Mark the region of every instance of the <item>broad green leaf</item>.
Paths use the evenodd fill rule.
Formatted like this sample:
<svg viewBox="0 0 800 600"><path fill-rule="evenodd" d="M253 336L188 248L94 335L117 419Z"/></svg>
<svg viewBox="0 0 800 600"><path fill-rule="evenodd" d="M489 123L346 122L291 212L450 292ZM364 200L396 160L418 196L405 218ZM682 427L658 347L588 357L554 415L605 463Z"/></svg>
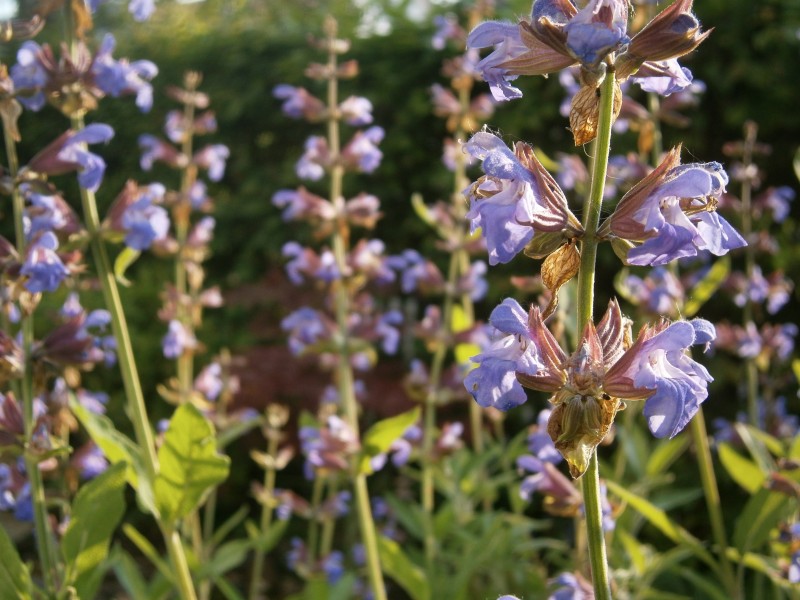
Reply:
<svg viewBox="0 0 800 600"><path fill-rule="evenodd" d="M69 524L62 540L61 546L66 566L67 582L75 587L80 598L93 598L107 567L104 562L108 555L111 538L123 516L125 509L124 494L127 467L126 463L116 463L104 472L80 488L72 505Z"/></svg>
<svg viewBox="0 0 800 600"><path fill-rule="evenodd" d="M395 581L414 600L430 600L430 588L428 580L423 570L409 560L398 543L380 534L378 540L379 553L384 573Z"/></svg>
<svg viewBox="0 0 800 600"><path fill-rule="evenodd" d="M192 404L184 404L177 408L171 419L158 455L160 469L154 485L155 502L162 520L168 523L176 521L187 516L200 505L209 491L228 477L230 462L229 457L217 453L217 443L212 424Z"/></svg>
<svg viewBox="0 0 800 600"><path fill-rule="evenodd" d="M27 600L32 599L33 585L28 567L22 561L12 541L8 535L4 527L0 524L0 598Z"/></svg>
<svg viewBox="0 0 800 600"><path fill-rule="evenodd" d="M699 558L714 568L718 568L715 560L703 546L701 542L687 531L671 521L665 512L645 499L626 489L611 480L606 480L606 485L609 491L628 504L654 526L675 543L683 545Z"/></svg>
<svg viewBox="0 0 800 600"><path fill-rule="evenodd" d="M122 285L127 287L131 285L131 282L125 277L125 273L130 266L139 258L141 252L132 248L126 246L117 256L114 262L114 275L117 281Z"/></svg>
<svg viewBox="0 0 800 600"><path fill-rule="evenodd" d="M740 514L736 522L733 543L740 551L744 552L757 549L768 540L771 532L783 518L789 514L795 504L794 500L781 493L762 488L751 497Z"/></svg>
<svg viewBox="0 0 800 600"><path fill-rule="evenodd" d="M128 466L126 475L128 483L136 490L140 507L146 512L157 514L151 485L144 466L139 447L129 438L115 428L114 424L107 416L93 413L78 402L74 395L70 395L70 408L93 440L111 463L125 462Z"/></svg>
<svg viewBox="0 0 800 600"><path fill-rule="evenodd" d="M362 473L368 474L372 472L370 459L379 454L387 452L393 442L402 436L406 429L418 421L420 416L420 407L415 407L414 409L375 423L362 437L362 443L363 453L359 468Z"/></svg>
<svg viewBox="0 0 800 600"><path fill-rule="evenodd" d="M718 452L720 461L733 480L751 494L753 494L761 488L765 480L766 476L756 464L734 451L730 445L726 443L720 443L718 446Z"/></svg>
<svg viewBox="0 0 800 600"><path fill-rule="evenodd" d="M683 316L687 318L693 317L699 310L713 295L727 278L730 271L730 260L729 256L724 256L716 261L705 275L690 292L687 300L683 308Z"/></svg>

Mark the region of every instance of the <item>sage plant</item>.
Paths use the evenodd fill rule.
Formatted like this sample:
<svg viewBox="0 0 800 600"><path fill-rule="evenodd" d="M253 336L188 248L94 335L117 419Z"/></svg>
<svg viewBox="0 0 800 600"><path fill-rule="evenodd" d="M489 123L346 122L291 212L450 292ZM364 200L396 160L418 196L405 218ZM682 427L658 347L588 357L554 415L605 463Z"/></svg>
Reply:
<svg viewBox="0 0 800 600"><path fill-rule="evenodd" d="M568 1L534 0L530 17L517 23L483 22L470 33L467 46L493 50L477 65L497 100L514 100L523 95L512 83L518 76L550 74L578 64L578 88L570 104L569 121L576 146L593 141L591 179L581 222L570 211L563 191L526 143L518 142L510 149L500 137L483 130L464 145L465 152L481 161L485 175L466 189L471 225L485 236L490 264L507 263L522 253L542 261L542 279L554 298L543 313L537 306L528 311L509 298L493 311L490 321L498 333L491 347L473 359L478 365L464 382L479 404L507 410L527 401L526 388L550 393L553 409L546 426L554 444L567 461L573 477L582 477L589 550L595 597L612 597L604 540L596 448L610 430L617 412L629 401L642 401L649 429L657 437L673 438L688 424L708 395L709 372L686 353L692 345L705 346L715 338L714 327L705 320L660 322L642 327L634 342L630 324L613 299L600 323L594 325L595 264L599 243L610 242L628 265L658 266L705 250L720 256L746 242L715 210L729 178L719 163L680 164L680 146L669 151L654 170L631 188L601 224L613 123L622 108L621 84L630 79L668 94L685 88L691 82L690 73L676 62L679 57L694 50L707 36L691 11L692 0L677 0L633 36L628 36L629 5L626 0L592 0L580 9ZM572 353L562 349L544 323L557 304L558 289L575 276L578 281L577 346Z"/></svg>

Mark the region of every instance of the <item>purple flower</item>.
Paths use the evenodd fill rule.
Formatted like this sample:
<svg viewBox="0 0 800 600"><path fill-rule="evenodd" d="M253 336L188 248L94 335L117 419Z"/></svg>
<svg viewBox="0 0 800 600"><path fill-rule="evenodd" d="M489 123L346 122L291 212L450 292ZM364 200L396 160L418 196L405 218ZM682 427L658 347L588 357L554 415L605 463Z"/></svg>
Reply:
<svg viewBox="0 0 800 600"><path fill-rule="evenodd" d="M382 140L385 134L384 129L378 126L374 126L362 131L358 131L342 150L342 159L349 168L360 172L371 173L380 165L383 155L377 146Z"/></svg>
<svg viewBox="0 0 800 600"><path fill-rule="evenodd" d="M713 327L710 323L699 319L691 322L679 321L665 327L643 328L634 344L607 373L603 387L608 394L621 396L635 394L635 390L649 390L643 411L651 431L657 438L673 437L685 427L708 395L707 386L713 379L705 368L687 355L686 350L692 345L709 341Z"/></svg>
<svg viewBox="0 0 800 600"><path fill-rule="evenodd" d="M548 598L548 600L593 600L594 596L591 583L587 581L577 574L566 572L549 581L550 584L559 586Z"/></svg>
<svg viewBox="0 0 800 600"><path fill-rule="evenodd" d="M461 27L456 17L450 13L446 15L438 15L434 18L434 22L436 29L431 41L433 48L437 50L443 50L448 39L463 41L465 33Z"/></svg>
<svg viewBox="0 0 800 600"><path fill-rule="evenodd" d="M789 214L790 210L790 204L795 198L795 191L787 186L782 186L775 188L770 188L757 198L756 203L769 209L772 213L774 221L780 223L784 221Z"/></svg>
<svg viewBox="0 0 800 600"><path fill-rule="evenodd" d="M143 192L138 199L127 207L121 218L121 224L126 232L124 241L127 246L138 251L143 251L149 248L153 243L165 240L168 234L170 223L169 216L165 208L153 203L162 197L164 192L163 186L152 185L147 188L141 188Z"/></svg>
<svg viewBox="0 0 800 600"><path fill-rule="evenodd" d="M471 222L471 232L481 227L489 253L489 264L507 263L522 251L537 231L553 232L563 230L568 224L580 227L567 208L567 202L563 193L535 156L531 147L518 142L513 153L499 137L485 130L475 134L464 146L464 150L470 155L482 160L485 174L463 192L470 202L470 209L466 216Z"/></svg>
<svg viewBox="0 0 800 600"><path fill-rule="evenodd" d="M155 0L130 0L128 7L129 12L131 13L136 21L141 22L148 20L155 10Z"/></svg>
<svg viewBox="0 0 800 600"><path fill-rule="evenodd" d="M403 322L403 316L401 312L396 310L392 310L383 314L378 321L376 328L376 333L382 341L381 344L382 350L386 353L391 355L396 354L400 338L400 332L398 328Z"/></svg>
<svg viewBox="0 0 800 600"><path fill-rule="evenodd" d="M85 480L94 478L108 469L109 462L101 449L93 442L88 442L74 453L70 460L71 465L78 471L81 479Z"/></svg>
<svg viewBox="0 0 800 600"><path fill-rule="evenodd" d="M307 347L328 336L330 332L330 324L326 323L321 313L309 307L302 307L293 312L281 321L281 329L289 333L288 345L293 354L298 355Z"/></svg>
<svg viewBox="0 0 800 600"><path fill-rule="evenodd" d="M126 59L116 60L111 56L116 43L112 34L106 34L96 55L92 67L95 84L105 93L113 97L117 97L128 94L136 94L136 104L143 112L147 112L151 109L153 100L152 87L149 82L158 72L156 65L150 61L144 60L130 62Z"/></svg>
<svg viewBox="0 0 800 600"><path fill-rule="evenodd" d="M32 187L26 184L21 184L20 189L28 203L24 216L25 233L27 241L33 238L39 233L45 231L52 231L67 237L81 231L82 227L74 211L60 194L43 194L35 192Z"/></svg>
<svg viewBox="0 0 800 600"><path fill-rule="evenodd" d="M115 131L109 126L104 124L94 123L77 132L69 130L63 134L34 157L28 164L28 168L33 171L50 175L59 175L78 170L78 182L82 187L91 191L96 191L102 180L105 169L105 163L101 157L88 151L85 144L107 143L113 136Z"/></svg>
<svg viewBox="0 0 800 600"><path fill-rule="evenodd" d="M325 110L325 106L323 102L309 93L306 89L285 84L279 84L273 88L273 96L284 101L281 108L283 113L292 118L305 118L306 120L314 122L319 120L323 117Z"/></svg>
<svg viewBox="0 0 800 600"><path fill-rule="evenodd" d="M351 126L365 126L373 122L372 112L373 108L372 104L367 98L354 96L350 96L339 105L339 110L344 121Z"/></svg>
<svg viewBox="0 0 800 600"><path fill-rule="evenodd" d="M663 96L667 96L684 91L690 87L693 81L693 77L690 70L679 65L677 59L673 59L656 63L645 63L630 80L639 85L643 91L656 93Z"/></svg>
<svg viewBox="0 0 800 600"><path fill-rule="evenodd" d="M611 233L626 240L644 243L628 251L627 261L635 265L662 265L678 258L696 256L700 250L707 250L716 255L724 255L730 250L746 245L745 241L730 224L715 212L716 203L724 191L729 177L718 163L680 165L680 146L670 152L661 164L623 197L615 211L602 226L601 234Z"/></svg>
<svg viewBox="0 0 800 600"><path fill-rule="evenodd" d="M540 411L537 420L537 425L534 431L528 435L527 442L528 448L533 455L539 460L557 465L563 458L556 448L547 432L547 425L552 412L550 408Z"/></svg>
<svg viewBox="0 0 800 600"><path fill-rule="evenodd" d="M608 54L616 51L630 42L630 38L626 35L628 14L628 2L624 0L591 0L569 20L562 30L566 33L566 45L569 51L582 63L588 65L596 65ZM536 0L541 4L542 0Z"/></svg>
<svg viewBox="0 0 800 600"><path fill-rule="evenodd" d="M224 387L224 383L222 377L222 366L217 362L212 362L202 369L202 370L195 379L194 384L194 389L204 395L208 400L213 402L218 398Z"/></svg>
<svg viewBox="0 0 800 600"><path fill-rule="evenodd" d="M197 346L197 341L193 334L178 320L174 319L169 322L168 331L162 341L162 346L164 357L172 359L176 359L182 355L186 351L195 349Z"/></svg>
<svg viewBox="0 0 800 600"><path fill-rule="evenodd" d="M28 246L25 259L19 273L25 277L25 287L30 293L51 292L56 290L64 279L69 276L69 271L55 251L58 247L57 237L50 231L43 233Z"/></svg>
<svg viewBox="0 0 800 600"><path fill-rule="evenodd" d="M519 75L510 73L504 64L518 58L528 52L528 47L523 43L519 32L519 28L516 24L494 21L488 21L480 24L471 31L467 39L467 47L478 49L493 46L493 51L478 63L476 69L489 85L493 98L497 101L504 101L522 98L522 91L508 83L516 79ZM571 64L572 60L567 63Z"/></svg>
<svg viewBox="0 0 800 600"><path fill-rule="evenodd" d="M295 168L297 176L303 179L317 181L324 176L329 156L327 141L324 137L318 136L311 136L306 141L304 145L304 153L298 161Z"/></svg>
<svg viewBox="0 0 800 600"><path fill-rule="evenodd" d="M138 144L142 152L140 160L140 165L143 170L148 171L152 169L153 164L157 161L161 161L174 168L180 168L185 167L188 163L187 157L181 153L172 146L152 135L144 134L138 137Z"/></svg>
<svg viewBox="0 0 800 600"><path fill-rule="evenodd" d="M17 98L23 106L32 111L38 111L44 106L46 99L42 90L48 82L48 74L39 60L39 56L42 49L40 45L32 41L27 41L22 44L17 52L17 61L11 68L10 73L15 89L21 91L35 90L34 95L19 94Z"/></svg>
<svg viewBox="0 0 800 600"><path fill-rule="evenodd" d="M685 298L685 290L679 279L665 267L656 267L643 279L635 275L629 275L622 282L629 300L645 308L648 313L665 316L670 315L677 315L678 310Z"/></svg>
<svg viewBox="0 0 800 600"><path fill-rule="evenodd" d="M509 298L493 310L489 321L503 336L494 341L486 351L471 359L479 365L465 377L464 385L482 407L494 407L504 411L524 403L528 397L516 377L517 372L526 375L535 375L543 365L536 353L536 349L529 326L528 316L516 301Z"/></svg>
<svg viewBox="0 0 800 600"><path fill-rule="evenodd" d="M207 146L194 155L193 161L199 168L208 170L208 178L212 181L220 181L224 175L227 159L229 158L230 152L227 146L220 144L216 144Z"/></svg>

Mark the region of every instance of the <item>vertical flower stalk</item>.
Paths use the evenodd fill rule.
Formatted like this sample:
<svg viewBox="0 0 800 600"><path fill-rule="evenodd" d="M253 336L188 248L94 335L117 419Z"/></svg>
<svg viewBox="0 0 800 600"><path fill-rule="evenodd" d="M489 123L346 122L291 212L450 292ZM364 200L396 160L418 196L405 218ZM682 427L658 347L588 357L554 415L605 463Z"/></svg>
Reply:
<svg viewBox="0 0 800 600"><path fill-rule="evenodd" d="M339 355L336 376L340 399L347 423L358 438L358 411L354 386L354 379L347 336L350 301L345 274L348 270L347 249L349 242L349 228L345 215L341 215L334 227L331 240L336 265L342 276L333 283L336 324L338 329ZM328 144L331 160L329 199L331 203L337 203L342 196L343 188L344 166L339 158L341 151L338 108L337 41L337 23L333 17L327 17L324 24L328 50L327 73L327 101L328 111L327 122ZM376 530L372 516L366 477L365 473L359 470L354 479L354 495L357 514L365 551L367 570L371 589L376 600L386 600L386 594L378 551Z"/></svg>
<svg viewBox="0 0 800 600"><path fill-rule="evenodd" d="M34 414L33 369L31 358L34 338L34 327L33 310L22 310L21 323L22 352L25 361L22 382L14 388L18 399L22 398L25 448L24 453L26 470L30 486L34 520L34 533L45 584L48 593L54 594L57 588L57 560L45 500L44 486L38 461L28 450L36 422ZM19 166L16 144L19 139L15 119L7 114L3 114L3 132L10 178L14 182L12 192L12 203L17 253L24 258L27 248L24 224L24 200L16 182ZM2 65L4 81L10 81ZM16 100L7 100L17 106Z"/></svg>
<svg viewBox="0 0 800 600"><path fill-rule="evenodd" d="M581 255L578 273L578 309L577 331L581 331L593 321L594 286L598 242L596 236L599 223L609 158L614 105L614 76L611 70L600 85L600 106L598 120L598 134L593 146L594 152L590 192L585 203L583 228L584 234L581 243ZM595 596L598 600L611 599L605 539L603 533L601 499L597 453L595 449L592 453L587 472L581 481L586 517L587 537Z"/></svg>

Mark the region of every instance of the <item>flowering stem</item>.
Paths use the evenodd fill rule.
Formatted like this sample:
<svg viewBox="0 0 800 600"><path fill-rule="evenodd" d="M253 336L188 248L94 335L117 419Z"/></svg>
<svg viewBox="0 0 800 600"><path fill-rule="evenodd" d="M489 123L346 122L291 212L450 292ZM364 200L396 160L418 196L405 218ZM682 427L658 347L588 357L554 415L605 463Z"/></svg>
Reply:
<svg viewBox="0 0 800 600"><path fill-rule="evenodd" d="M591 189L585 204L583 225L585 232L581 242L581 258L578 276L578 335L593 318L594 289L597 247L596 233L598 228L610 151L611 129L613 121L613 102L615 78L610 66L600 88L600 102L597 137L594 146ZM611 596L605 543L602 526L598 460L596 450L592 454L587 471L582 478L582 486L587 528L587 537L595 596L596 600L610 600Z"/></svg>
<svg viewBox="0 0 800 600"><path fill-rule="evenodd" d="M750 241L752 230L752 215L751 211L752 185L750 177L746 175L742 181L741 190L742 235L748 243L744 250L745 258L745 274L748 281L752 281L755 265L754 249ZM748 419L751 425L759 427L758 376L758 371L754 359L748 358L746 362L746 384ZM742 156L743 170L747 175L753 163L753 155L757 132L757 125L749 120L745 125L745 136ZM746 327L753 319L753 304L748 295L743 308L743 320Z"/></svg>
<svg viewBox="0 0 800 600"><path fill-rule="evenodd" d="M129 331L118 288L107 251L100 234L100 222L94 193L81 187L81 195L84 218L84 222L90 237L90 242L106 306L112 317L112 330L117 341L117 353L128 405L128 413L132 421L138 446L139 446L150 483L154 483L158 470L158 459L130 339ZM159 523L180 587L181 597L185 600L194 600L196 596L180 538L175 530L163 523ZM72 118L72 128L78 131L84 128L82 116Z"/></svg>
<svg viewBox="0 0 800 600"><path fill-rule="evenodd" d="M350 305L347 276L347 248L349 233L347 222L342 216L332 235L332 242L335 261L341 277L334 283L334 302L339 341L337 373L337 386L346 421L359 439L358 410L356 401L348 338L348 317ZM336 21L331 17L327 17L325 24L329 48L327 65L329 76L327 84L328 126L328 145L333 166L330 173L330 202L337 205L342 195L344 168L340 161L340 139L338 105L337 55L335 45ZM365 553L367 570L371 587L375 600L387 600L378 551L375 527L371 511L366 475L358 469L358 462L354 460L354 497Z"/></svg>
<svg viewBox="0 0 800 600"><path fill-rule="evenodd" d="M49 528L49 521L45 501L44 486L37 460L28 451L26 446L25 455L25 465L30 486L34 517L34 531L46 587L50 595L55 593L56 566L57 562ZM15 386L18 401L22 401L23 410L24 436L26 445L30 443L35 425L32 363L30 359L34 336L33 314L26 314L24 310L21 318L22 338L22 349L25 362L22 385ZM25 260L26 240L24 230L24 200L15 183L12 192L12 198L16 243L16 248L21 260ZM19 164L14 137L3 118L3 131L10 178L15 181L19 170Z"/></svg>
<svg viewBox="0 0 800 600"><path fill-rule="evenodd" d="M690 422L692 439L694 444L700 472L701 480L713 535L718 548L721 571L727 591L733 600L737 600L741 597L732 566L727 555L728 543L722 511L718 487L715 475L702 406L698 411Z"/></svg>

